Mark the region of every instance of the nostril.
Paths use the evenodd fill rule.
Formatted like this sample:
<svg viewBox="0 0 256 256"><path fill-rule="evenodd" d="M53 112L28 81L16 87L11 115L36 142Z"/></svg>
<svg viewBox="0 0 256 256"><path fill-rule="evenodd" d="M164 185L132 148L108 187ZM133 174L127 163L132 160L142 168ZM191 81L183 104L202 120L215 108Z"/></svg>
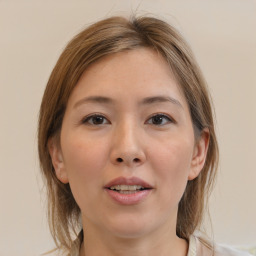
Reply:
<svg viewBox="0 0 256 256"><path fill-rule="evenodd" d="M117 158L117 162L123 162L122 158Z"/></svg>
<svg viewBox="0 0 256 256"><path fill-rule="evenodd" d="M138 158L134 158L133 161L133 163L139 163L142 161ZM116 158L116 162L122 163L123 162L124 162L123 158Z"/></svg>
<svg viewBox="0 0 256 256"><path fill-rule="evenodd" d="M141 161L137 158L135 158L134 161L135 162L137 163Z"/></svg>

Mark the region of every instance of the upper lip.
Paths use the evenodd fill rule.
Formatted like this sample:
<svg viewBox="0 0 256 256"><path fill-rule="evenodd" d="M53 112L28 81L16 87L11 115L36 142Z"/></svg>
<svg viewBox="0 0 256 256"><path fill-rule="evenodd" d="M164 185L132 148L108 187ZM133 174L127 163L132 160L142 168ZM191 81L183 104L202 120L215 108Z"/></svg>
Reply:
<svg viewBox="0 0 256 256"><path fill-rule="evenodd" d="M103 187L106 188L110 188L111 186L120 185L138 185L143 187L144 188L152 188L154 187L145 181L137 177L128 177L130 178L122 177L117 177L109 182Z"/></svg>

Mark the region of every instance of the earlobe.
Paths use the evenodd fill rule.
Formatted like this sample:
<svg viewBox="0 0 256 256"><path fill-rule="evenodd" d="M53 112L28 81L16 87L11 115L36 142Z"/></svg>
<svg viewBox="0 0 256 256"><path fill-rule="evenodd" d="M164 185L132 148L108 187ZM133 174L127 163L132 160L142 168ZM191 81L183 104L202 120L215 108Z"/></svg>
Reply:
<svg viewBox="0 0 256 256"><path fill-rule="evenodd" d="M68 183L68 178L67 174L63 160L62 152L61 151L60 146L58 146L56 142L52 137L48 142L48 148L51 158L53 166L54 167L57 178L63 183L65 184Z"/></svg>
<svg viewBox="0 0 256 256"><path fill-rule="evenodd" d="M210 137L208 128L205 128L202 132L199 139L197 141L194 149L192 163L191 161L191 166L188 178L188 180L192 180L196 178L200 173L204 166L207 154L209 143L209 139Z"/></svg>

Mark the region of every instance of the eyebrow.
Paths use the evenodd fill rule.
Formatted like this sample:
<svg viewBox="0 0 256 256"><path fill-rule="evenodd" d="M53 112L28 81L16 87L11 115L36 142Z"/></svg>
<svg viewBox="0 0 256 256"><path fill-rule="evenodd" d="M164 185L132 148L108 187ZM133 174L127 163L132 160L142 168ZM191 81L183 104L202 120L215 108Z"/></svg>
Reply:
<svg viewBox="0 0 256 256"><path fill-rule="evenodd" d="M148 97L144 99L143 99L141 103L144 105L145 104L151 104L159 102L170 102L182 108L183 108L182 104L176 99L172 97L168 96L156 96L152 97Z"/></svg>
<svg viewBox="0 0 256 256"><path fill-rule="evenodd" d="M156 103L161 102L170 102L182 108L183 108L182 104L176 99L172 97L168 96L155 96L151 97L148 97L144 98L140 103L139 101L139 105L147 105ZM83 104L90 103L112 104L115 102L113 99L107 97L101 96L90 96L80 100L75 103L74 108L76 108L81 105Z"/></svg>
<svg viewBox="0 0 256 256"><path fill-rule="evenodd" d="M112 103L113 104L114 102L115 101L110 98L101 96L91 96L84 98L80 100L75 103L74 108L76 108L81 105L85 103L97 103L108 104Z"/></svg>

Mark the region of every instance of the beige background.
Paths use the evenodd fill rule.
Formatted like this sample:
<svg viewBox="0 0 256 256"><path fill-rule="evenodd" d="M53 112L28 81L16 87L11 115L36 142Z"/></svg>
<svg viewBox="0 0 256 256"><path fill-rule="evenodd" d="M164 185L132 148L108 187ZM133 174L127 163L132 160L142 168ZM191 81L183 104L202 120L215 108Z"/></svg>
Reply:
<svg viewBox="0 0 256 256"><path fill-rule="evenodd" d="M191 45L208 82L216 105L217 127L221 153L221 165L217 185L211 200L211 212L214 235L217 242L239 245L256 243L256 102L256 0L193 0L189 1L159 0L130 1L120 0L67 1L63 0L33 0L29 1L19 0L0 1L0 159L0 256L29 256L37 255L52 247L52 241L47 228L45 214L45 202L37 158L36 145L37 114L45 85L58 56L68 40L84 26L97 20L112 15L125 15L137 9L139 14L152 13L169 21L183 33Z"/></svg>

